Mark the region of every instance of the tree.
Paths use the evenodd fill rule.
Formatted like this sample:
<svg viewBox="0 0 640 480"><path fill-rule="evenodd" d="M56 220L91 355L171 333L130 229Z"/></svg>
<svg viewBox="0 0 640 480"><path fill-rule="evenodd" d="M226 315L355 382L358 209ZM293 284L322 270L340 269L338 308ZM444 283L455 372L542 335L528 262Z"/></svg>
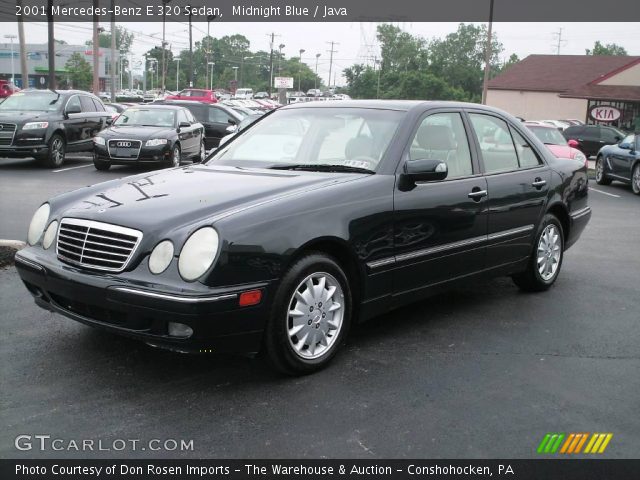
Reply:
<svg viewBox="0 0 640 480"><path fill-rule="evenodd" d="M505 71L510 67L515 64L520 62L518 55L514 53L510 56L508 60L502 64L493 66L490 73L490 77L493 78Z"/></svg>
<svg viewBox="0 0 640 480"><path fill-rule="evenodd" d="M614 43L603 45L600 41L596 41L594 45L593 49L586 49L585 51L586 55L605 55L624 56L628 55L626 49Z"/></svg>
<svg viewBox="0 0 640 480"><path fill-rule="evenodd" d="M83 57L81 53L75 51L69 58L65 65L65 69L67 70L68 77L73 88L87 90L91 87L93 78L92 71L92 66Z"/></svg>
<svg viewBox="0 0 640 480"><path fill-rule="evenodd" d="M125 28L121 26L116 26L116 49L127 54L129 52L134 38L134 34L130 32ZM99 35L99 47L104 48L111 48L111 32L101 32ZM89 46L93 46L93 39L85 41L85 45Z"/></svg>

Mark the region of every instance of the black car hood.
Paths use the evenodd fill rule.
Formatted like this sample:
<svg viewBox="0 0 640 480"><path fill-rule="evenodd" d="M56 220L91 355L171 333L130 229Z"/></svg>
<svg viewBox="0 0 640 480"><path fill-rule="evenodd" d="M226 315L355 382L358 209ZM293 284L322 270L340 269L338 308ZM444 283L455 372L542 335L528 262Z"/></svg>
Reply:
<svg viewBox="0 0 640 480"><path fill-rule="evenodd" d="M244 169L226 166L211 166L202 165L157 171L96 185L64 195L52 201L53 210L60 209L57 216L89 219L149 231L170 230L202 221L213 222L217 219L283 197L363 177L357 174L337 174L275 171L263 169Z"/></svg>
<svg viewBox="0 0 640 480"><path fill-rule="evenodd" d="M26 122L33 121L55 119L60 119L61 117L60 113L56 112L40 111L0 111L0 123L16 123L21 124Z"/></svg>
<svg viewBox="0 0 640 480"><path fill-rule="evenodd" d="M154 138L167 138L171 135L176 135L176 129L168 127L154 127L132 126L111 126L101 131L99 135L107 139L133 139L144 140Z"/></svg>

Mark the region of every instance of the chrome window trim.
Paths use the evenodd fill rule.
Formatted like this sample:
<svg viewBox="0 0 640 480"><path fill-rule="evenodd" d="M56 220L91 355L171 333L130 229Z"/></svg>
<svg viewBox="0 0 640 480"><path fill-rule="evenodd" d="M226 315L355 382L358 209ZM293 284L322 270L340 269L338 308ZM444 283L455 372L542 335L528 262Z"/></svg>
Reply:
<svg viewBox="0 0 640 480"><path fill-rule="evenodd" d="M115 138L106 139L106 145L109 156L109 158L113 159L126 160L138 160L140 155L141 150L143 145L143 141L136 139ZM109 142L113 141L117 142L119 141L134 142L140 142L139 149L138 147L138 152L135 159L130 157L116 157L111 155Z"/></svg>
<svg viewBox="0 0 640 480"><path fill-rule="evenodd" d="M127 287L121 287L117 286L112 288L113 290L144 296L157 299L170 300L185 303L200 303L215 302L229 299L233 299L237 297L237 293L198 297L159 293Z"/></svg>
<svg viewBox="0 0 640 480"><path fill-rule="evenodd" d="M372 270L399 262L446 251L461 247L468 246L516 235L531 232L534 228L534 224L524 226L493 233L494 234L483 235L464 240L453 242L394 256L384 258L372 261L366 263L367 267Z"/></svg>
<svg viewBox="0 0 640 480"><path fill-rule="evenodd" d="M143 232L138 230L107 223L90 220L73 218L61 218L56 236L56 255L70 264L93 270L98 270L118 273L124 271L129 264L142 240L143 236ZM136 241L132 247L128 257L121 267L117 268L113 268L86 264L81 261L77 261L69 258L59 252L58 243L59 245L59 234L61 227L66 224L90 228L95 228L115 233L136 237ZM86 234L81 248L84 253L84 246L87 236Z"/></svg>

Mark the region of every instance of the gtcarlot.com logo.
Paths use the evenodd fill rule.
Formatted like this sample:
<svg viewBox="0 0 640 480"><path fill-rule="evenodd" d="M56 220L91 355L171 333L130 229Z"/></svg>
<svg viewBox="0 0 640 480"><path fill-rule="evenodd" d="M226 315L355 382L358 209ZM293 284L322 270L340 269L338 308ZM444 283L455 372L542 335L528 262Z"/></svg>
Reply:
<svg viewBox="0 0 640 480"><path fill-rule="evenodd" d="M80 452L99 451L194 451L194 441L182 439L152 439L148 440L134 439L114 439L110 440L100 439L72 439L56 438L46 434L34 434L36 435L23 434L16 437L14 443L16 449L22 451L38 450L43 451L76 451Z"/></svg>
<svg viewBox="0 0 640 480"><path fill-rule="evenodd" d="M600 454L604 453L614 434L610 433L547 433L542 440L537 449L537 453L544 454L577 454L581 453L588 454Z"/></svg>

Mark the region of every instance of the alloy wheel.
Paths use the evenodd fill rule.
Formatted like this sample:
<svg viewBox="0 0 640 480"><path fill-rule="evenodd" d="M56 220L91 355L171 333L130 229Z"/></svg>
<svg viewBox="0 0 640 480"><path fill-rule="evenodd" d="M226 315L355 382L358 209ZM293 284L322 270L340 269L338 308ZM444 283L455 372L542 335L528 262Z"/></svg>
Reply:
<svg viewBox="0 0 640 480"><path fill-rule="evenodd" d="M181 156L180 148L176 145L173 150L173 159L172 157L173 166L176 167L180 166Z"/></svg>
<svg viewBox="0 0 640 480"><path fill-rule="evenodd" d="M632 182L632 188L634 193L636 194L640 194L640 164L637 164L634 169L633 171Z"/></svg>
<svg viewBox="0 0 640 480"><path fill-rule="evenodd" d="M287 315L287 331L289 342L295 353L302 359L309 360L320 358L328 352L339 336L343 324L344 310L344 295L341 285L330 273L318 272L310 275L301 281L291 297Z"/></svg>
<svg viewBox="0 0 640 480"><path fill-rule="evenodd" d="M62 139L56 137L52 143L51 148L52 157L55 163L55 165L59 165L63 163L64 159L64 147Z"/></svg>
<svg viewBox="0 0 640 480"><path fill-rule="evenodd" d="M543 231L539 239L537 250L537 267L541 278L546 282L550 281L557 273L562 253L561 237L557 227L553 224L549 224Z"/></svg>
<svg viewBox="0 0 640 480"><path fill-rule="evenodd" d="M595 174L596 178L596 181L599 182L601 181L604 174L604 161L602 157L598 157L596 164L596 170Z"/></svg>

